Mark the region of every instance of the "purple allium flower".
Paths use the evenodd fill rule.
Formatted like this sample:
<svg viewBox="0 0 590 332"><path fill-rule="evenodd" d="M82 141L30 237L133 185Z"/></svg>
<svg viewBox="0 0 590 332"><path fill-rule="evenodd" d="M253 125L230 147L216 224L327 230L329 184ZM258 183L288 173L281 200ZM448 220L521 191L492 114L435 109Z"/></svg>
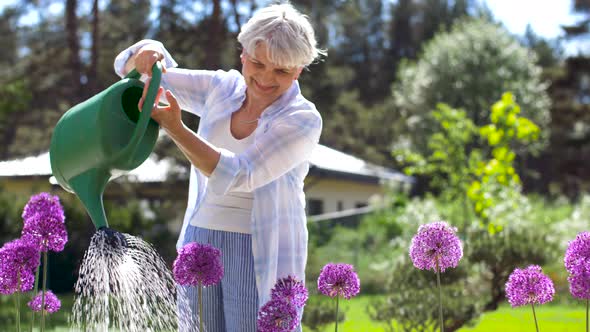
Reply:
<svg viewBox="0 0 590 332"><path fill-rule="evenodd" d="M37 246L38 250L43 251L51 250L57 252L62 251L68 239L66 228L64 222L65 218L63 209L58 196L53 196L48 193L40 193L40 194L32 196L24 208L22 216L24 221L24 226L22 232L22 238L27 241Z"/></svg>
<svg viewBox="0 0 590 332"><path fill-rule="evenodd" d="M0 294L11 294L17 291L28 291L32 289L34 282L34 271L38 266L40 262L40 254L36 247L35 247L28 242L21 239L17 239L7 243L0 249ZM19 277L20 279L20 289L19 286Z"/></svg>
<svg viewBox="0 0 590 332"><path fill-rule="evenodd" d="M57 296L51 291L49 290L45 292L45 304L44 308L46 312L50 313L54 313L58 311L61 307L61 303ZM30 309L37 312L41 311L42 299L42 292L38 292L40 293L34 297L28 304Z"/></svg>
<svg viewBox="0 0 590 332"><path fill-rule="evenodd" d="M283 300L271 299L258 311L257 328L258 332L285 332L292 331L299 323L297 308L294 304Z"/></svg>
<svg viewBox="0 0 590 332"><path fill-rule="evenodd" d="M32 196L27 203L24 208L22 217L26 224L30 219L31 219L38 215L40 215L42 218L51 217L60 221L63 223L65 219L63 208L57 195L55 196L50 195L49 193L44 192L37 195Z"/></svg>
<svg viewBox="0 0 590 332"><path fill-rule="evenodd" d="M581 299L590 299L590 265L576 265L572 271L568 278L570 292L573 297Z"/></svg>
<svg viewBox="0 0 590 332"><path fill-rule="evenodd" d="M39 251L45 252L48 250L58 252L63 250L66 242L68 241L68 234L64 223L58 219L50 216L42 216L41 214L37 214L27 221L22 231L22 239L36 246Z"/></svg>
<svg viewBox="0 0 590 332"><path fill-rule="evenodd" d="M542 304L552 301L555 291L553 283L549 277L542 273L541 267L537 265L532 265L524 269L520 269L516 268L511 274L506 285L506 295L512 307L516 307L531 304Z"/></svg>
<svg viewBox="0 0 590 332"><path fill-rule="evenodd" d="M302 281L298 281L295 277L289 276L288 277L282 278L277 281L274 287L271 291L271 295L272 299L281 300L286 300L286 301L294 304L298 309L303 308L308 298L308 291Z"/></svg>
<svg viewBox="0 0 590 332"><path fill-rule="evenodd" d="M420 226L416 235L412 238L409 253L415 267L421 270L431 270L436 271L437 260L440 272L444 272L448 267L456 267L463 254L462 244L456 234L456 229L443 221L440 221Z"/></svg>
<svg viewBox="0 0 590 332"><path fill-rule="evenodd" d="M224 270L220 250L208 244L203 244L192 242L184 246L178 250L178 255L173 264L173 273L176 280L180 285L189 286L195 286L200 284L203 286L209 286L214 285L220 282L224 274Z"/></svg>
<svg viewBox="0 0 590 332"><path fill-rule="evenodd" d="M14 293L18 291L22 292L26 292L32 290L34 283L35 278L34 273L29 271L21 272L20 277L20 290L19 287L19 274L17 270L9 270L7 271L0 271L0 294L9 295Z"/></svg>
<svg viewBox="0 0 590 332"><path fill-rule="evenodd" d="M570 242L566 251L564 259L564 263L566 268L569 273L574 273L582 266L590 266L590 232L580 232L576 237L576 239Z"/></svg>
<svg viewBox="0 0 590 332"><path fill-rule="evenodd" d="M352 265L340 263L328 263L321 270L318 280L318 290L323 294L332 297L341 296L348 299L358 294L360 290L360 281Z"/></svg>

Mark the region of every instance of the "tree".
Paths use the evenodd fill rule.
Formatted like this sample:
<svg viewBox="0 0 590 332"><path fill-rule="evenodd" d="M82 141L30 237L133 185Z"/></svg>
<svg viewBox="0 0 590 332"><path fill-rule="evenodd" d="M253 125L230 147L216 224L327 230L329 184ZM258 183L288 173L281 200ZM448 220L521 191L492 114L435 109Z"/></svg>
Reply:
<svg viewBox="0 0 590 332"><path fill-rule="evenodd" d="M510 221L506 218L506 201L517 203L521 193L521 180L513 164L516 156L513 148L519 144L528 145L539 137L539 128L527 118L519 115L521 109L511 93L504 93L501 100L493 104L489 124L478 128L466 115L465 111L453 109L441 103L433 113L438 130L427 138L429 152L425 155L407 148L396 148L393 152L399 162L408 165L403 170L410 175L425 175L431 178L431 187L436 191L443 202L460 202L462 206L461 211L464 232L473 220L473 211L481 224L486 224L492 234ZM486 141L484 149L474 148L477 138L477 133Z"/></svg>
<svg viewBox="0 0 590 332"><path fill-rule="evenodd" d="M572 0L573 9L576 13L585 15L586 16L575 24L568 26L564 26L563 28L567 36L571 38L583 36L590 32L590 1L586 0Z"/></svg>
<svg viewBox="0 0 590 332"><path fill-rule="evenodd" d="M0 14L0 46L0 65L2 68L0 72L5 73L8 67L16 62L17 56L17 23L22 11L16 7L5 7L3 11Z"/></svg>
<svg viewBox="0 0 590 332"><path fill-rule="evenodd" d="M541 81L541 70L535 63L535 56L506 31L497 25L483 20L466 20L454 26L450 32L439 34L425 46L423 55L416 63L406 62L399 71L399 81L393 87L394 104L404 116L407 126L404 133L419 151L424 151L427 145L425 138L430 136L435 130L434 120L431 113L437 103L445 103L454 108L463 109L476 126L481 126L488 120L489 105L499 98L503 91L512 91L521 105L523 115L529 118L541 128L542 138L538 144L524 148L525 152L538 151L546 144L549 131L550 114L549 109L550 101L546 92L547 84Z"/></svg>
<svg viewBox="0 0 590 332"><path fill-rule="evenodd" d="M554 67L559 65L563 59L564 55L564 50L561 43L561 40L557 39L553 40L548 40L536 34L529 23L529 25L527 25L525 33L522 39L522 44L535 52L537 56L537 64L545 69Z"/></svg>
<svg viewBox="0 0 590 332"><path fill-rule="evenodd" d="M404 171L410 175L417 175L428 176L430 180L430 185L441 197L444 202L461 202L462 209L461 218L461 223L463 231L472 220L473 214L472 204L468 199L467 192L469 187L475 180L474 168L482 159L481 150L469 148L477 138L478 129L466 115L466 111L454 109L444 104L439 104L432 115L438 124L438 131L428 138L428 155L422 155L405 148L396 148L393 152L399 164L406 165Z"/></svg>
<svg viewBox="0 0 590 332"><path fill-rule="evenodd" d="M68 55L68 66L66 70L70 72L70 76L68 87L68 94L67 98L73 102L80 101L83 99L82 93L83 90L81 82L82 65L80 59L80 43L78 35L78 20L76 12L78 7L78 3L77 0L66 0L65 17L65 28L67 35L67 42L69 54Z"/></svg>

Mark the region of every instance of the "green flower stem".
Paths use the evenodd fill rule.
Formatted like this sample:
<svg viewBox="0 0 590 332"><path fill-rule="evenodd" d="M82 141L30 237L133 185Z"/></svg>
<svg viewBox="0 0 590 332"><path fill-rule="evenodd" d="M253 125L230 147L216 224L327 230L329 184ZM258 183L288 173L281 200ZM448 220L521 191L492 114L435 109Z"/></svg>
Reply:
<svg viewBox="0 0 590 332"><path fill-rule="evenodd" d="M588 299L587 298L586 305L586 332L590 332L589 329L589 304L590 300Z"/></svg>
<svg viewBox="0 0 590 332"><path fill-rule="evenodd" d="M335 325L335 332L339 331L338 330L338 323L339 305L339 295L337 295L336 298L336 308Z"/></svg>
<svg viewBox="0 0 590 332"><path fill-rule="evenodd" d="M539 329L536 316L534 305L534 303L531 303L533 314L534 319L535 323L536 331L539 332Z"/></svg>
<svg viewBox="0 0 590 332"><path fill-rule="evenodd" d="M16 302L16 326L17 332L21 332L20 321L20 300L21 282L21 278L20 269L17 274L17 283Z"/></svg>
<svg viewBox="0 0 590 332"><path fill-rule="evenodd" d="M440 274L439 261L437 256L436 261L436 267L437 285L439 292L439 320L440 332L444 332L444 322L443 318L442 301L442 291L440 279Z"/></svg>
<svg viewBox="0 0 590 332"><path fill-rule="evenodd" d="M203 288L200 281L198 285L198 291L199 309L199 332L202 332L203 330L202 317L203 319L202 312L202 288Z"/></svg>
<svg viewBox="0 0 590 332"><path fill-rule="evenodd" d="M48 251L46 250L43 254L43 279L42 290L41 311L41 332L45 331L45 296L47 279Z"/></svg>
<svg viewBox="0 0 590 332"><path fill-rule="evenodd" d="M34 285L33 298L37 295L38 291L39 284L39 280L40 268L41 264L38 264L36 271ZM30 331L33 332L35 323L35 311L33 310L31 310L31 327Z"/></svg>

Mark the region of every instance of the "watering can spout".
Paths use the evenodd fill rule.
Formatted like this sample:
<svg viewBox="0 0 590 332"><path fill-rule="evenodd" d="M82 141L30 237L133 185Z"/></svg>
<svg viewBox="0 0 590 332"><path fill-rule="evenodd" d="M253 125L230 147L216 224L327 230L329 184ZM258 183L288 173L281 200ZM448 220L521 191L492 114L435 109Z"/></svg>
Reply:
<svg viewBox="0 0 590 332"><path fill-rule="evenodd" d="M109 172L103 169L93 168L71 179L69 184L72 189L77 195L80 200L85 207L97 230L98 229L108 226L106 215L103 202L103 193L110 176Z"/></svg>

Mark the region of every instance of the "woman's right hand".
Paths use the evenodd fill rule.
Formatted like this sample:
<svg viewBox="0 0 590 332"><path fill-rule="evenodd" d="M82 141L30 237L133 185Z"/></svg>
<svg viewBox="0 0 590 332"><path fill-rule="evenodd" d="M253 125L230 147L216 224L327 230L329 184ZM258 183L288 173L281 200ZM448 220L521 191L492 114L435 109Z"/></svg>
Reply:
<svg viewBox="0 0 590 332"><path fill-rule="evenodd" d="M162 65L162 73L166 73L166 70L163 59L164 59L164 55L160 51L158 46L149 44L140 48L140 49L135 56L134 61L134 65L136 70L141 74L146 74L151 77L153 65L158 61L160 61Z"/></svg>

